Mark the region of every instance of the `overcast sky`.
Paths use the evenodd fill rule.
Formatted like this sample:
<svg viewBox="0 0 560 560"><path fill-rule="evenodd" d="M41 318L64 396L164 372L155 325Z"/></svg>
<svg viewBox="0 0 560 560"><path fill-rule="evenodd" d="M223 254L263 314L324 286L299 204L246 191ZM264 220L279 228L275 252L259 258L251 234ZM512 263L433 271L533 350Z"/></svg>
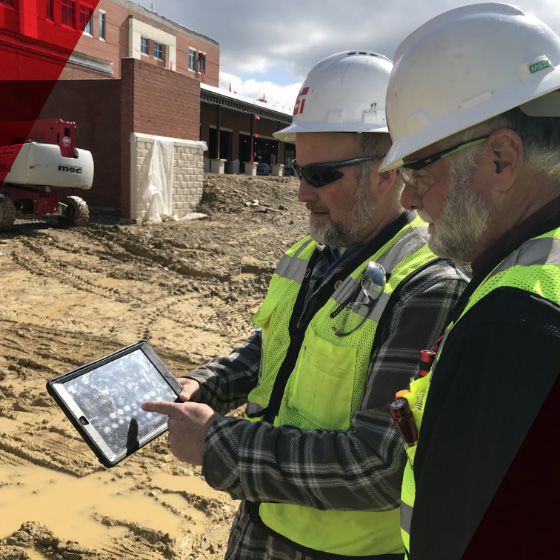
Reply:
<svg viewBox="0 0 560 560"><path fill-rule="evenodd" d="M330 54L346 50L372 50L393 58L396 48L405 37L424 22L445 11L463 5L477 3L481 0L223 0L135 0L138 4L149 9L153 6L155 12L220 42L220 88L228 90L230 82L234 91L256 100L265 94L268 101L290 112L302 82L313 65ZM560 36L560 0L518 0L511 3L540 18Z"/></svg>

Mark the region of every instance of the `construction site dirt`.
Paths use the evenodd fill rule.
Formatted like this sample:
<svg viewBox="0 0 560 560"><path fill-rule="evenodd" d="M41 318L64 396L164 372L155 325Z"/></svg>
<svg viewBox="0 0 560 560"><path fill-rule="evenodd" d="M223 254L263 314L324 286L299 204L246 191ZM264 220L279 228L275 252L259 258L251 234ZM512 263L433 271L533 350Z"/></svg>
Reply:
<svg viewBox="0 0 560 560"><path fill-rule="evenodd" d="M169 451L165 433L111 469L103 467L47 392L45 381L141 339L147 339L171 372L177 377L244 342L252 330L251 318L262 300L275 267L284 251L308 231L308 212L297 199L298 180L290 177L254 177L207 174L204 180L204 195L197 211L207 217L140 224L125 222L114 212L92 208L89 226L65 229L43 217L37 220L18 220L10 231L0 232L0 272L3 284L0 311L0 559L103 559L222 559L238 502L206 485L199 468L179 461ZM230 414L242 415L242 408Z"/></svg>

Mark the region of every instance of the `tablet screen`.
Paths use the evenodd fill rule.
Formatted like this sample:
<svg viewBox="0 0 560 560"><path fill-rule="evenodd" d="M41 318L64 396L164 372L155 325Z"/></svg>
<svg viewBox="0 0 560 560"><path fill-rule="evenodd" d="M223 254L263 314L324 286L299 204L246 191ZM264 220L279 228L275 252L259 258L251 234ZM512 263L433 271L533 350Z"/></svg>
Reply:
<svg viewBox="0 0 560 560"><path fill-rule="evenodd" d="M173 401L178 397L141 350L137 350L93 371L66 382L64 386L82 411L87 420L97 431L111 450L115 453L121 452L124 442L129 446L149 435L165 418L158 414L142 411L140 405L146 401Z"/></svg>

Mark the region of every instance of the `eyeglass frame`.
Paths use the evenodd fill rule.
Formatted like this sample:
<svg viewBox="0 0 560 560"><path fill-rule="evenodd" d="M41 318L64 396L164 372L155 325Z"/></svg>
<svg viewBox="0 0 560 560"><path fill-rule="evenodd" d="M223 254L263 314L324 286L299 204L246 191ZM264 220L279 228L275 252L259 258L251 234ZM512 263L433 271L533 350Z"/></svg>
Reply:
<svg viewBox="0 0 560 560"><path fill-rule="evenodd" d="M417 187L414 183L410 181L410 177L406 178L407 174L402 171L411 171L416 172L421 170L438 160L448 157L465 149L485 142L490 136L484 136L465 142L458 144L434 154L426 158L405 162L398 169L399 174L406 185L414 190L422 197L435 182L435 178L426 170L424 176L428 175L432 179L429 185L424 182L425 189L423 191ZM421 178L418 182L422 182Z"/></svg>
<svg viewBox="0 0 560 560"><path fill-rule="evenodd" d="M315 185L306 178L303 172L306 168L317 167L331 169L336 172L340 168L348 167L369 161L378 161L385 157L385 153L384 155L377 155L367 156L332 162L323 162L308 164L301 166L297 163L296 159L292 159L291 166L296 176L300 180L305 180L308 184L314 188L320 188L336 181L343 177L342 173L338 172L334 174L335 178L327 182L320 185Z"/></svg>
<svg viewBox="0 0 560 560"><path fill-rule="evenodd" d="M345 337L351 335L364 325L384 290L386 282L389 276L382 265L374 261L370 261L362 274L359 285L363 292L367 298L367 303L352 302L352 296L345 302L340 305L335 311L330 314L331 319L335 317L345 309L353 309L354 305L362 305L366 307L367 311L361 322L349 331L344 332L333 327L334 335L340 337ZM378 273L382 275L381 283L374 284L373 279L373 275L370 271L370 265L374 265ZM365 283L366 278L377 287L382 288L378 290L374 288L375 294L373 294L366 288Z"/></svg>

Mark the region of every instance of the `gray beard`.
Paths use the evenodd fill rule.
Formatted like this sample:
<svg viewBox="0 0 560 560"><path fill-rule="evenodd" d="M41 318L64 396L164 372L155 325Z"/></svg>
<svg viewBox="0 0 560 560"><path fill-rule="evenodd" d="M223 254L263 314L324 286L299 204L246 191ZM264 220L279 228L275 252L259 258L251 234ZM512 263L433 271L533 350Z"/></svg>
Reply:
<svg viewBox="0 0 560 560"><path fill-rule="evenodd" d="M447 201L440 217L433 225L428 244L431 250L440 257L449 258L459 264L468 263L481 237L487 230L492 218L492 210L482 196L471 188L475 165L468 165L465 161L461 161L456 155L450 162L450 182ZM426 213L421 211L420 216L426 219Z"/></svg>
<svg viewBox="0 0 560 560"><path fill-rule="evenodd" d="M335 248L341 248L348 247L361 241L360 234L371 224L374 212L377 202L369 189L369 184L359 183L356 192L355 200L348 220L341 222L337 222L331 219L329 214L326 221L322 224L314 223L310 218L310 234L313 239L319 243ZM321 210L325 209L324 207L314 206L308 203L306 207L310 210Z"/></svg>

